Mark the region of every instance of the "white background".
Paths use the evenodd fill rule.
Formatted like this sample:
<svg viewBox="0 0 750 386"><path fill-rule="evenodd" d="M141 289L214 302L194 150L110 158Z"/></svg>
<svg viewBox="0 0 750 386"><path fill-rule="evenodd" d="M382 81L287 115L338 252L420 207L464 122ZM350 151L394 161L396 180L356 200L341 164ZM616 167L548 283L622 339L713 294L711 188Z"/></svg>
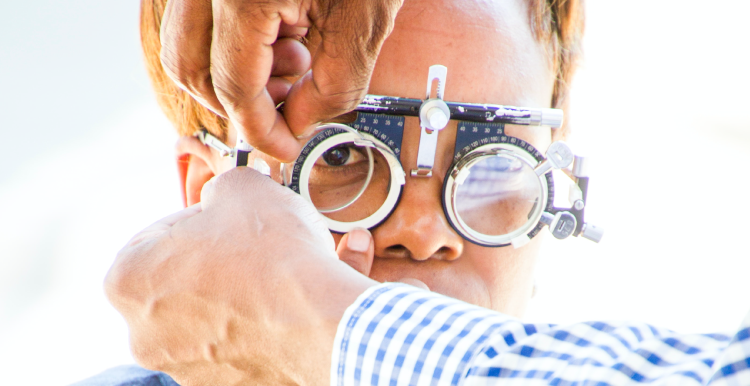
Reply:
<svg viewBox="0 0 750 386"><path fill-rule="evenodd" d="M606 228L606 236L599 246L585 240L547 241L537 273L539 291L529 311L528 320L561 323L598 319L639 320L685 332L731 331L750 308L749 195L750 136L749 1L720 0L712 2L635 0L626 2L589 1L585 63L576 79L573 96L573 147L592 157L592 175L587 219ZM0 372L3 385L64 385L130 361L125 324L104 298L100 284L117 251L135 232L180 207L172 146L176 137L153 99L141 61L137 27L138 1L38 0L34 2L5 1L0 4L0 256Z"/></svg>

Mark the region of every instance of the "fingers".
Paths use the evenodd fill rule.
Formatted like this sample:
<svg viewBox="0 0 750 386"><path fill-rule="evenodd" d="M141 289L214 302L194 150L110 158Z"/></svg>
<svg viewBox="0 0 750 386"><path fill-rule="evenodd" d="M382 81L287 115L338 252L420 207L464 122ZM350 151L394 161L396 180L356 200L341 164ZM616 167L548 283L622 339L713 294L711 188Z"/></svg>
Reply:
<svg viewBox="0 0 750 386"><path fill-rule="evenodd" d="M322 39L312 60L312 71L307 73L292 88L286 102L285 117L290 129L297 135L303 135L310 131L316 123L352 110L356 106L366 93L376 59L385 40L392 30L396 15L402 4L401 0L344 1L334 0L325 2L317 8L313 8L310 16Z"/></svg>
<svg viewBox="0 0 750 386"><path fill-rule="evenodd" d="M234 125L255 148L282 161L289 162L295 158L302 146L290 131L283 118L275 109L276 103L266 87L274 69L274 55L276 51L288 54L285 60L276 62L277 73L287 70L295 71L308 65L308 59L292 59L300 53L299 43L287 38L278 48L274 47L282 20L293 26L299 19L300 9L294 2L278 2L239 0L213 0L213 30L210 59L211 63L211 75L216 94Z"/></svg>
<svg viewBox="0 0 750 386"><path fill-rule="evenodd" d="M286 99L288 93L292 86L292 83L288 80L284 78L280 77L272 77L269 81L266 87L269 95L273 101L274 105L277 105Z"/></svg>
<svg viewBox="0 0 750 386"><path fill-rule="evenodd" d="M256 148L284 162L293 161L303 145L295 137L306 133L316 123L353 109L366 92L376 58L385 39L389 35L403 0L343 1L333 0L299 4L294 1L230 0L171 0L167 6L162 24L162 64L168 75L198 101L218 114L230 119L242 136ZM298 40L312 24L319 31L322 41L313 60ZM286 80L277 77L299 74L306 71L305 75L291 88ZM287 96L286 117L282 117L274 107Z"/></svg>
<svg viewBox="0 0 750 386"><path fill-rule="evenodd" d="M280 38L272 45L273 53L273 64L271 72L271 76L291 76L304 74L310 67L311 58L308 49L298 40L294 38Z"/></svg>
<svg viewBox="0 0 750 386"><path fill-rule="evenodd" d="M374 243L370 232L362 228L357 228L343 236L338 246L337 251L340 260L344 262L365 276L369 276L374 257Z"/></svg>
<svg viewBox="0 0 750 386"><path fill-rule="evenodd" d="M311 203L292 191L266 176L249 167L241 167L232 169L214 177L205 184L201 192L201 205L203 213L206 217L221 218L244 219L246 228L252 223L263 235L265 242L271 237L281 237L293 229L296 235L307 234L312 236L307 240L317 248L323 250L332 257L335 244L324 218Z"/></svg>
<svg viewBox="0 0 750 386"><path fill-rule="evenodd" d="M167 3L162 20L160 38L162 47L160 58L165 73L181 88L187 92L200 103L217 114L226 117L226 112L216 95L214 91L210 70L210 51L212 35L212 9L210 0L172 0Z"/></svg>
<svg viewBox="0 0 750 386"><path fill-rule="evenodd" d="M135 246L146 240L155 238L167 232L178 222L194 216L202 211L200 203L193 205L185 208L179 211L161 219L144 229L132 238L127 245L129 247Z"/></svg>
<svg viewBox="0 0 750 386"><path fill-rule="evenodd" d="M291 86L290 81L276 77L302 74L310 68L310 54L299 39L307 33L308 19L299 16L301 10L292 2L277 2L243 0L170 0L167 5L161 27L161 61L166 74L181 88L188 92L194 99L217 114L232 120L235 126L254 147L283 161L293 161L302 146L290 132L285 122L275 109L276 104L284 100ZM288 19L293 23L281 23Z"/></svg>
<svg viewBox="0 0 750 386"><path fill-rule="evenodd" d="M296 25L290 25L284 22L280 24L278 36L280 37L288 37L299 38L303 37L307 35L309 25L309 21L305 17L305 20L300 19Z"/></svg>
<svg viewBox="0 0 750 386"><path fill-rule="evenodd" d="M310 54L306 47L298 40L294 38L281 38L273 44L273 66L271 72L271 77L266 85L266 89L274 104L277 105L286 99L288 93L293 85L287 77L291 77L298 76L305 73L310 68ZM294 29L290 29L287 33L293 33ZM278 32L281 36L282 31Z"/></svg>

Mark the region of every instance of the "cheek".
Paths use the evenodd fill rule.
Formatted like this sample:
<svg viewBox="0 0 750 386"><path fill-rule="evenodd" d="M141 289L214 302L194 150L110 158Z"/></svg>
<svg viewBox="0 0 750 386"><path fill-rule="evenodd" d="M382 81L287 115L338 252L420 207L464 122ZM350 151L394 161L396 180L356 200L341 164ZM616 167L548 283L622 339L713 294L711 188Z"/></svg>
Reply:
<svg viewBox="0 0 750 386"><path fill-rule="evenodd" d="M339 244L343 236L342 234L332 233L331 234L332 236L337 249L338 249Z"/></svg>
<svg viewBox="0 0 750 386"><path fill-rule="evenodd" d="M518 250L511 247L495 248L489 248L473 245L467 246L462 257L471 260L473 270L485 285L491 301L490 308L503 313L517 317L522 317L532 295L534 279L534 272L538 250L543 238L538 235L529 243Z"/></svg>

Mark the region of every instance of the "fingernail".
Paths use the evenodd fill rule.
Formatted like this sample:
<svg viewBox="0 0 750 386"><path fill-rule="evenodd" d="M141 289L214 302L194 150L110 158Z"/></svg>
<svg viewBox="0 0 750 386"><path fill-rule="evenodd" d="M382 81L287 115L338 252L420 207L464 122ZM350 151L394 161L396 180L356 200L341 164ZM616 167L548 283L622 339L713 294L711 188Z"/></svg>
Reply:
<svg viewBox="0 0 750 386"><path fill-rule="evenodd" d="M347 248L352 251L364 253L368 251L370 244L371 237L369 232L365 229L361 228L357 228L349 232L347 240Z"/></svg>

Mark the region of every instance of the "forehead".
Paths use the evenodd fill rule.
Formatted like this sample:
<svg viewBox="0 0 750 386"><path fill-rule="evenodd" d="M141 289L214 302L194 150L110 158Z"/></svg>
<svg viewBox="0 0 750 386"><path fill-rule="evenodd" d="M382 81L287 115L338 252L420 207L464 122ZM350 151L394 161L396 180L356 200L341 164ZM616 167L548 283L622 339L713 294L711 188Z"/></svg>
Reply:
<svg viewBox="0 0 750 386"><path fill-rule="evenodd" d="M531 107L549 107L553 88L554 75L544 49L534 38L531 30L526 2L522 0L471 1L451 0L406 0L397 18L393 32L386 41L378 58L368 93L424 99L428 67L434 64L441 64L448 67L445 96L446 100L464 102L504 104Z"/></svg>

